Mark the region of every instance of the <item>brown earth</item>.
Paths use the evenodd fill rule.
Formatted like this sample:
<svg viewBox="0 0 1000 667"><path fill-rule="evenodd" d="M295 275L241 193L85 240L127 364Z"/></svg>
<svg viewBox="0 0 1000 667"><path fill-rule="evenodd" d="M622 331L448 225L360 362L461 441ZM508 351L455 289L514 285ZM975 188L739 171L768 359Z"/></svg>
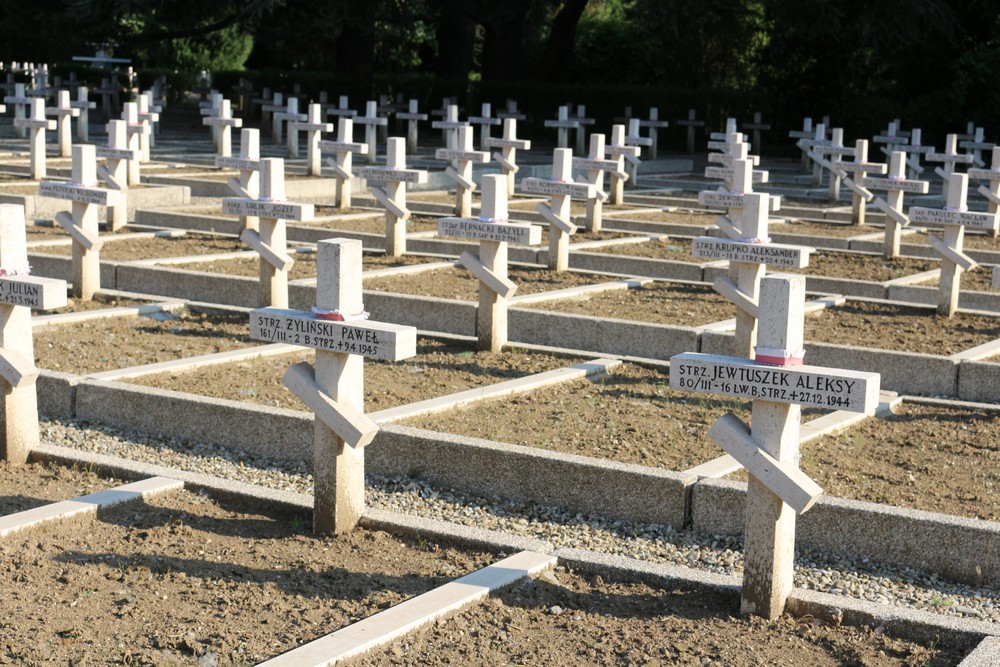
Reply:
<svg viewBox="0 0 1000 667"><path fill-rule="evenodd" d="M439 298L478 301L479 280L470 272L461 267L450 267L408 275L366 278L363 285L366 290L391 292ZM590 275L567 271L558 272L536 267L518 267L510 267L508 278L518 286L517 294L530 294L604 282L620 280L616 277Z"/></svg>
<svg viewBox="0 0 1000 667"><path fill-rule="evenodd" d="M847 223L802 221L794 219L788 222L769 222L768 229L770 235L781 234L792 234L796 235L841 238L847 238L880 232L884 232L882 228L869 225L858 227Z"/></svg>
<svg viewBox="0 0 1000 667"><path fill-rule="evenodd" d="M571 247L571 252L578 252L608 254L676 261L691 263L697 263L701 260L692 256L690 239L663 238L655 239L640 243L627 243L590 248L575 249Z"/></svg>
<svg viewBox="0 0 1000 667"><path fill-rule="evenodd" d="M819 250L810 254L807 267L800 269L795 268L781 269L782 272L802 273L808 275L845 278L875 282L882 282L938 268L941 264L932 260L903 257L889 259L876 255Z"/></svg>
<svg viewBox="0 0 1000 667"><path fill-rule="evenodd" d="M66 306L61 308L44 311L34 311L39 315L61 314L62 313L77 312L133 306L150 303L150 301L146 301L127 298L113 297L105 295L97 294L94 299L84 300L68 297Z"/></svg>
<svg viewBox="0 0 1000 667"><path fill-rule="evenodd" d="M344 220L327 220L316 223L308 223L309 226L327 228L334 232L340 230L381 235L385 236L385 215L377 212L372 217ZM413 215L406 223L407 233L426 232L432 232L437 230L437 217L421 215Z"/></svg>
<svg viewBox="0 0 1000 667"><path fill-rule="evenodd" d="M233 237L189 233L182 237L176 238L142 238L136 239L108 237L100 251L100 259L110 261L125 261L139 259L194 256L199 255L247 251L250 248L237 238ZM71 255L72 245L67 245L38 248L33 251L42 254L66 256Z"/></svg>
<svg viewBox="0 0 1000 667"><path fill-rule="evenodd" d="M259 277L260 260L256 257L243 257L239 258L171 265L173 268L217 274L250 277ZM395 258L381 254L363 253L363 271L382 269L445 261L440 258L430 258L417 255L405 255ZM295 253L291 255L294 261L289 274L289 280L315 278L317 274L316 253Z"/></svg>

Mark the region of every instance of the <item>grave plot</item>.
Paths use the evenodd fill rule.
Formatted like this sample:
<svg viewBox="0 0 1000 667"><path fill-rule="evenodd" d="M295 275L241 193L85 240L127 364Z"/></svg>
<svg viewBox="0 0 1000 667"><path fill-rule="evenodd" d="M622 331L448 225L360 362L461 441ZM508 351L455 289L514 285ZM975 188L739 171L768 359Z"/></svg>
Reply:
<svg viewBox="0 0 1000 667"><path fill-rule="evenodd" d="M468 345L420 337L417 346L417 356L397 362L370 359L365 368L365 407L369 413L485 386L493 383L548 371L578 363L581 359L549 355L516 348L499 353L471 350ZM251 358L228 364L216 364L179 372L168 372L129 378L127 382L200 395L298 410L306 409L302 402L283 386L281 379L286 369L294 363L313 360L314 352L299 352L289 355Z"/></svg>
<svg viewBox="0 0 1000 667"><path fill-rule="evenodd" d="M173 312L160 310L138 316L130 314L116 317L100 317L61 325L35 326L34 333L35 354L39 367L77 374L85 374L147 364L247 347L253 343L249 340L245 313L218 311L208 312L186 309Z"/></svg>
<svg viewBox="0 0 1000 667"><path fill-rule="evenodd" d="M385 221L383 212L375 212L374 216L370 215L363 218L341 219L334 217L327 220L319 220L314 226L328 228L334 231L341 230L385 236ZM422 233L432 233L437 231L437 217L422 215L413 215L406 222L407 234Z"/></svg>
<svg viewBox="0 0 1000 667"><path fill-rule="evenodd" d="M708 426L728 410L749 417L749 405L738 401L696 396L669 389L667 369L653 369L631 364L625 364L613 372L496 401L484 402L445 413L405 420L404 425L560 452L681 471L718 457L719 449L705 434Z"/></svg>
<svg viewBox="0 0 1000 667"><path fill-rule="evenodd" d="M15 652L10 657L25 664L84 664L100 656L100 663L176 665L191 664L255 664L427 591L499 559L491 554L416 537L396 537L380 531L359 530L333 539L310 535L304 514L275 511L253 511L231 504L220 504L203 495L181 490L148 499L143 505L118 505L82 526L77 522L9 536L0 541L0 551L18 581L5 597L5 609L21 621L4 629L5 644ZM45 496L44 486L75 485L66 479L80 473L36 464L13 468L0 465L0 497Z"/></svg>
<svg viewBox="0 0 1000 667"><path fill-rule="evenodd" d="M736 308L709 285L690 284L661 281L647 281L626 289L609 290L569 295L536 303L514 304L515 307L614 319L655 323L686 327L704 326L732 318Z"/></svg>
<svg viewBox="0 0 1000 667"><path fill-rule="evenodd" d="M246 257L222 258L205 261L171 264L172 268L233 276L257 277L259 270L259 262L257 257ZM441 258L430 258L417 255L406 255L399 257L390 257L382 253L370 252L363 255L363 266L366 271L390 269L436 262L440 262ZM294 263L290 270L289 280L316 278L316 255L313 250L303 251L291 253Z"/></svg>
<svg viewBox="0 0 1000 667"><path fill-rule="evenodd" d="M66 307L41 311L36 311L36 315L49 315L81 312L128 307L135 307L150 304L152 299L148 300L126 296L122 296L111 293L99 292L92 299L84 300L68 297Z"/></svg>
<svg viewBox="0 0 1000 667"><path fill-rule="evenodd" d="M452 267L405 275L364 278L364 290L387 292L434 298L470 300L478 299L479 279L470 273L459 268ZM540 268L512 266L507 277L518 286L518 296L621 280L617 277L582 274L566 271L558 272Z"/></svg>
<svg viewBox="0 0 1000 667"><path fill-rule="evenodd" d="M968 272L963 272L961 283L961 292L996 292L992 284L992 272L993 266L987 265L979 265L978 267ZM939 279L936 277L926 281L911 283L915 285L928 285L936 287L939 285Z"/></svg>
<svg viewBox="0 0 1000 667"><path fill-rule="evenodd" d="M819 250L810 255L808 267L782 269L790 272L803 273L809 276L818 276L874 282L882 282L899 279L940 268L940 263L929 259L902 257L887 259L880 255L838 251Z"/></svg>
<svg viewBox="0 0 1000 667"><path fill-rule="evenodd" d="M810 618L783 617L771 623L757 617L735 618L736 601L732 595L660 584L626 582L609 575L579 573L560 568L556 572L543 574L529 582L512 586L446 623L441 623L405 637L361 660L362 665L439 665L450 664L529 665L614 664L663 665L811 665L815 667L834 667L847 664L890 666L958 664L968 651L960 646L906 641L874 629L837 626Z"/></svg>
<svg viewBox="0 0 1000 667"><path fill-rule="evenodd" d="M838 436L824 436L803 447L801 466L829 495L992 521L1000 521L1000 411L904 402L892 414L866 419Z"/></svg>
<svg viewBox="0 0 1000 667"><path fill-rule="evenodd" d="M606 244L571 249L573 252L594 253L677 261L688 263L692 263L691 246L691 240L686 238L652 237L638 237L643 241L637 242Z"/></svg>
<svg viewBox="0 0 1000 667"><path fill-rule="evenodd" d="M937 355L952 355L988 342L1000 337L1000 318L960 312L952 319L938 317L933 309L890 302L859 300L852 299L843 304L807 314L805 321L807 343L824 343Z"/></svg>
<svg viewBox="0 0 1000 667"><path fill-rule="evenodd" d="M156 235L140 233L126 236L106 236L100 237L104 244L101 250L101 261L125 261L221 254L246 251L248 247L237 238L229 236L190 233ZM59 245L35 245L31 247L33 253L49 255L66 256L71 255L71 246L67 244Z"/></svg>

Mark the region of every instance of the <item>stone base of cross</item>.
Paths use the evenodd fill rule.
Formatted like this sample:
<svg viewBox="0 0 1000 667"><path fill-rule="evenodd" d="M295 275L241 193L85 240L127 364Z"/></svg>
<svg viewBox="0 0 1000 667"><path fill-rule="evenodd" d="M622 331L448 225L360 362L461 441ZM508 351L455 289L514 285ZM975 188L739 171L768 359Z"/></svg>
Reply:
<svg viewBox="0 0 1000 667"><path fill-rule="evenodd" d="M571 221L570 210L571 198L588 199L595 197L595 185L588 183L577 183L572 180L572 150L564 148L556 148L553 155L552 180L529 178L522 181L522 188L525 193L550 195L552 204L536 204L536 210L549 223L548 268L557 271L567 271L569 262L569 237L577 231L577 226Z"/></svg>
<svg viewBox="0 0 1000 667"><path fill-rule="evenodd" d="M386 186L370 185L373 195L386 210L386 254L391 257L398 257L406 254L406 222L412 214L406 207L406 183L425 183L427 179L427 172L423 170L407 169L405 165L405 139L398 137L387 138L387 154L386 167L366 167L360 170L359 175L370 183L384 183Z"/></svg>
<svg viewBox="0 0 1000 667"><path fill-rule="evenodd" d="M66 230L72 239L73 296L83 300L90 300L100 288L100 262L99 253L102 246L98 230L98 207L117 205L121 196L118 191L96 187L98 182L96 170L96 147L88 144L73 145L72 170L72 183L41 182L39 196L72 201L72 212L61 211L55 215L55 221Z"/></svg>
<svg viewBox="0 0 1000 667"><path fill-rule="evenodd" d="M351 208L353 175L352 170L353 153L367 154L368 144L353 141L353 119L347 116L338 118L337 129L337 141L319 141L317 147L322 152L333 152L336 157L327 159L327 164L333 169L336 182L334 202L339 209L344 210Z"/></svg>
<svg viewBox="0 0 1000 667"><path fill-rule="evenodd" d="M16 465L25 463L31 450L39 446L39 434L36 380L39 372L35 369L32 336L31 309L47 310L65 306L67 302L67 287L65 281L31 276L26 247L24 207L20 205L0 204L0 387L0 396L2 427L0 434L3 460Z"/></svg>
<svg viewBox="0 0 1000 667"><path fill-rule="evenodd" d="M255 200L259 197L260 169L259 130L252 128L243 128L241 134L240 155L237 157L215 156L215 168L239 170L240 174L238 178L229 178L227 184L231 191L239 197ZM259 230L259 219L255 216L240 216L243 230Z"/></svg>
<svg viewBox="0 0 1000 667"><path fill-rule="evenodd" d="M477 219L443 218L438 221L438 235L476 240L480 241L479 256L463 251L459 261L480 280L476 330L480 350L500 352L508 339L507 314L508 299L515 293L517 286L508 279L507 250L510 242L536 246L541 240L541 229L537 226L525 223L512 223L508 221L507 199L504 175L491 174L483 177L481 217Z"/></svg>
<svg viewBox="0 0 1000 667"><path fill-rule="evenodd" d="M262 307L271 306L283 308L288 306L288 274L294 261L287 252L285 220L302 221L311 220L314 216L314 204L288 203L285 198L284 181L284 160L280 158L265 158L260 161L261 183L261 195L259 199L236 198L224 198L222 212L228 215L251 216L259 218L259 231L245 229L239 238L260 255L260 276L258 304Z"/></svg>
<svg viewBox="0 0 1000 667"><path fill-rule="evenodd" d="M303 362L289 367L284 376L283 383L314 412L314 505L313 526L315 533L344 533L354 529L364 511L364 448L374 437L379 427L363 412L363 361L365 357L395 361L413 356L416 352L416 328L370 321L362 303L362 242L357 240L331 239L318 242L316 305L312 312L268 308L251 311L249 336L256 340L287 343L316 349L315 367Z"/></svg>
<svg viewBox="0 0 1000 667"><path fill-rule="evenodd" d="M693 353L677 354L670 359L670 388L752 400L752 428L730 413L721 418L709 429L709 436L749 471L747 495L745 533L745 559L740 612L774 619L782 614L792 588L796 514L807 511L822 493L822 489L799 469L799 434L801 405L873 414L878 404L879 374L802 365L803 323L805 276L771 275L761 280L759 335L754 360Z"/></svg>
<svg viewBox="0 0 1000 667"><path fill-rule="evenodd" d="M1000 219L997 212L969 212L966 205L968 181L968 175L955 172L949 175L947 184L946 205L944 209L913 207L909 208L909 219L913 222L928 224L943 225L944 230L942 239L930 233L927 240L931 246L941 257L941 272L939 284L938 314L951 318L957 310L959 302L961 273L976 268L976 262L963 252L964 228L969 227L984 229L994 234L1000 225Z"/></svg>
<svg viewBox="0 0 1000 667"><path fill-rule="evenodd" d="M489 153L484 151L474 151L473 146L473 132L470 126L466 125L458 129L455 149L444 148L435 150L435 159L452 161L445 169L446 175L456 183L456 197L455 216L462 218L467 218L471 216L472 202L472 195L476 188L473 178L473 163L487 163L490 158Z"/></svg>

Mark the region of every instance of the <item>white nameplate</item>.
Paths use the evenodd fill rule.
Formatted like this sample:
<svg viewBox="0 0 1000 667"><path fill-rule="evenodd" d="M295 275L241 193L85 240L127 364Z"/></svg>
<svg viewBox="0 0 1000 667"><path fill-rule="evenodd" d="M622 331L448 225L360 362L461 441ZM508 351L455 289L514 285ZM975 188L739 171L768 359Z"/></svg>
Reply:
<svg viewBox="0 0 1000 667"><path fill-rule="evenodd" d="M365 167L359 170L359 176L362 178L372 182L392 182L425 183L427 180L427 172L422 170L400 169L394 169L379 167Z"/></svg>
<svg viewBox="0 0 1000 667"><path fill-rule="evenodd" d="M354 142L345 142L324 140L319 141L317 145L320 151L327 152L356 152L367 153L367 144Z"/></svg>
<svg viewBox="0 0 1000 667"><path fill-rule="evenodd" d="M395 361L416 355L416 331L414 327L362 320L346 322L338 322L318 319L310 312L275 308L264 308L250 311L250 338L260 341L298 345L326 351L360 355L365 357Z"/></svg>
<svg viewBox="0 0 1000 667"><path fill-rule="evenodd" d="M573 198L593 198L594 186L590 184L586 184L570 182L561 182L536 178L526 178L522 183L522 191L528 193L536 194L569 196Z"/></svg>
<svg viewBox="0 0 1000 667"><path fill-rule="evenodd" d="M850 161L834 161L832 164L834 168L850 172L866 172L885 173L887 170L887 165L880 163L873 163Z"/></svg>
<svg viewBox="0 0 1000 667"><path fill-rule="evenodd" d="M886 143L898 145L906 145L910 140L906 137L895 135L878 135L872 138L874 143Z"/></svg>
<svg viewBox="0 0 1000 667"><path fill-rule="evenodd" d="M872 414L878 405L880 374L811 366L769 366L745 359L697 353L684 353L670 358L670 388L675 389L768 401Z"/></svg>
<svg viewBox="0 0 1000 667"><path fill-rule="evenodd" d="M624 155L627 156L638 156L641 150L638 146L620 145L608 145L605 149L606 154L612 156Z"/></svg>
<svg viewBox="0 0 1000 667"><path fill-rule="evenodd" d="M734 175L734 169L730 167L706 167L704 176L707 178L724 179L731 179ZM753 170L752 177L752 182L758 184L768 182L768 171Z"/></svg>
<svg viewBox="0 0 1000 667"><path fill-rule="evenodd" d="M41 182L39 192L40 196L105 206L117 203L119 198L119 192L100 188L79 186L53 182Z"/></svg>
<svg viewBox="0 0 1000 667"><path fill-rule="evenodd" d="M692 253L694 257L716 260L726 260L745 263L766 264L770 267L801 268L808 266L808 259L811 248L800 246L781 244L759 244L709 237L697 237L692 240Z"/></svg>
<svg viewBox="0 0 1000 667"><path fill-rule="evenodd" d="M487 162L489 159L489 154L485 152L475 151L468 151L448 149L436 149L434 158L442 160L452 160L474 162Z"/></svg>
<svg viewBox="0 0 1000 667"><path fill-rule="evenodd" d="M873 188L879 190L898 191L923 194L928 192L929 185L927 181L897 179L874 177L865 177L861 179L861 186L865 188Z"/></svg>
<svg viewBox="0 0 1000 667"><path fill-rule="evenodd" d="M232 157L215 156L215 168L234 169L241 171L260 171L260 160Z"/></svg>
<svg viewBox="0 0 1000 667"><path fill-rule="evenodd" d="M48 310L65 306L67 302L66 281L55 279L25 275L10 277L0 277L0 303L26 307L39 310Z"/></svg>
<svg viewBox="0 0 1000 667"><path fill-rule="evenodd" d="M745 195L725 192L700 191L698 197L698 201L700 205L705 206L725 208L744 208Z"/></svg>
<svg viewBox="0 0 1000 667"><path fill-rule="evenodd" d="M54 130L56 127L56 121L52 120L36 119L29 118L25 119L15 118L13 121L13 126L17 128L28 129L45 129Z"/></svg>
<svg viewBox="0 0 1000 667"><path fill-rule="evenodd" d="M998 224L998 215L994 213L958 211L919 207L911 207L908 214L911 222L953 225L986 229L996 229Z"/></svg>
<svg viewBox="0 0 1000 667"><path fill-rule="evenodd" d="M263 201L241 198L224 198L223 203L223 214L232 215L296 221L302 221L311 220L314 216L314 204Z"/></svg>
<svg viewBox="0 0 1000 667"><path fill-rule="evenodd" d="M438 235L497 242L506 242L533 245L539 244L541 240L541 228L536 225L525 223L486 222L472 219L454 218L443 218L438 220Z"/></svg>
<svg viewBox="0 0 1000 667"><path fill-rule="evenodd" d="M1000 180L1000 170L971 168L967 172L968 178L976 180L996 181Z"/></svg>
<svg viewBox="0 0 1000 667"><path fill-rule="evenodd" d="M581 158L573 158L572 162L572 166L577 169L596 170L605 170L612 171L618 169L618 165L616 160Z"/></svg>
<svg viewBox="0 0 1000 667"><path fill-rule="evenodd" d="M530 141L526 140L497 138L490 138L485 141L485 146L488 148L504 148L525 149L525 150L530 148Z"/></svg>
<svg viewBox="0 0 1000 667"><path fill-rule="evenodd" d="M950 163L948 162L967 163L973 163L974 157L970 154L960 154L938 153L929 153L925 156L928 161L941 162Z"/></svg>
<svg viewBox="0 0 1000 667"><path fill-rule="evenodd" d="M118 160L140 160L140 152L126 149L119 149L107 147L96 147L95 151L96 157L105 159Z"/></svg>

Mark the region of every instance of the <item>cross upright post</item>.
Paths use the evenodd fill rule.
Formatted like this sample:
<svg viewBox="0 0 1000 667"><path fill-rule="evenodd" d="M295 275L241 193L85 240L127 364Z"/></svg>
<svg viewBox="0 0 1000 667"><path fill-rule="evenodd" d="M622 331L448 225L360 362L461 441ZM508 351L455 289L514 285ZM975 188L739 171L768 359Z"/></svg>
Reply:
<svg viewBox="0 0 1000 667"><path fill-rule="evenodd" d="M228 215L253 216L259 219L259 230L245 229L239 237L260 255L260 277L258 302L261 307L273 306L284 309L288 304L288 273L294 261L287 253L286 220L301 221L311 220L314 216L313 204L293 203L286 201L284 183L284 160L280 158L265 158L260 160L261 193L259 199L237 198L225 198L223 202L223 213Z"/></svg>
<svg viewBox="0 0 1000 667"><path fill-rule="evenodd" d="M322 132L332 132L334 125L321 121L322 113L321 104L314 103L309 105L305 122L296 121L289 124L290 132L297 134L301 131L306 133L308 176L321 176L321 152L319 148L320 136ZM297 140L293 143L297 147Z"/></svg>
<svg viewBox="0 0 1000 667"><path fill-rule="evenodd" d="M341 211L351 208L353 175L352 170L353 153L365 154L368 150L368 144L353 141L353 118L346 116L340 116L337 121L337 141L319 141L317 147L322 152L333 152L336 157L327 159L327 164L333 168L336 181L334 199L335 204Z"/></svg>
<svg viewBox="0 0 1000 667"><path fill-rule="evenodd" d="M31 113L29 118L14 118L14 128L26 129L30 130L30 138L29 143L30 149L29 164L30 172L32 180L39 180L46 177L46 139L45 134L46 130L56 130L56 121L46 119L45 115L44 100L40 98L30 98Z"/></svg>
<svg viewBox="0 0 1000 667"><path fill-rule="evenodd" d="M476 187L473 177L473 163L487 163L490 157L489 152L473 150L473 143L472 128L466 125L458 129L455 149L444 148L435 150L435 158L452 162L445 169L445 174L456 183L456 195L455 216L462 218L471 217L472 195Z"/></svg>
<svg viewBox="0 0 1000 667"><path fill-rule="evenodd" d="M385 215L386 225L386 254L390 257L400 257L406 253L406 221L412 216L406 205L406 183L425 183L427 179L427 172L423 170L407 169L405 165L405 139L398 137L390 137L387 141L386 167L366 167L360 170L360 176L368 181L373 194L386 211ZM385 186L370 185L373 183L384 183Z"/></svg>
<svg viewBox="0 0 1000 667"><path fill-rule="evenodd" d="M508 300L518 288L508 277L508 242L536 245L542 240L540 227L526 223L511 223L507 218L507 199L504 176L493 174L483 176L481 216L477 219L441 218L438 224L438 235L480 240L479 256L464 251L458 261L480 279L476 329L479 349L500 352L508 339L508 325L507 314Z"/></svg>
<svg viewBox="0 0 1000 667"><path fill-rule="evenodd" d="M250 338L274 343L282 342L316 349L315 367L303 362L290 366L284 374L283 384L315 413L313 457L314 495L313 530L319 534L343 534L355 528L365 509L364 449L375 437L379 427L364 412L364 384L363 361L365 357L395 361L414 356L416 352L416 331L414 327L369 321L362 300L362 242L339 238L319 241L317 245L317 273L316 306L309 312L272 308L253 310L250 317Z"/></svg>

